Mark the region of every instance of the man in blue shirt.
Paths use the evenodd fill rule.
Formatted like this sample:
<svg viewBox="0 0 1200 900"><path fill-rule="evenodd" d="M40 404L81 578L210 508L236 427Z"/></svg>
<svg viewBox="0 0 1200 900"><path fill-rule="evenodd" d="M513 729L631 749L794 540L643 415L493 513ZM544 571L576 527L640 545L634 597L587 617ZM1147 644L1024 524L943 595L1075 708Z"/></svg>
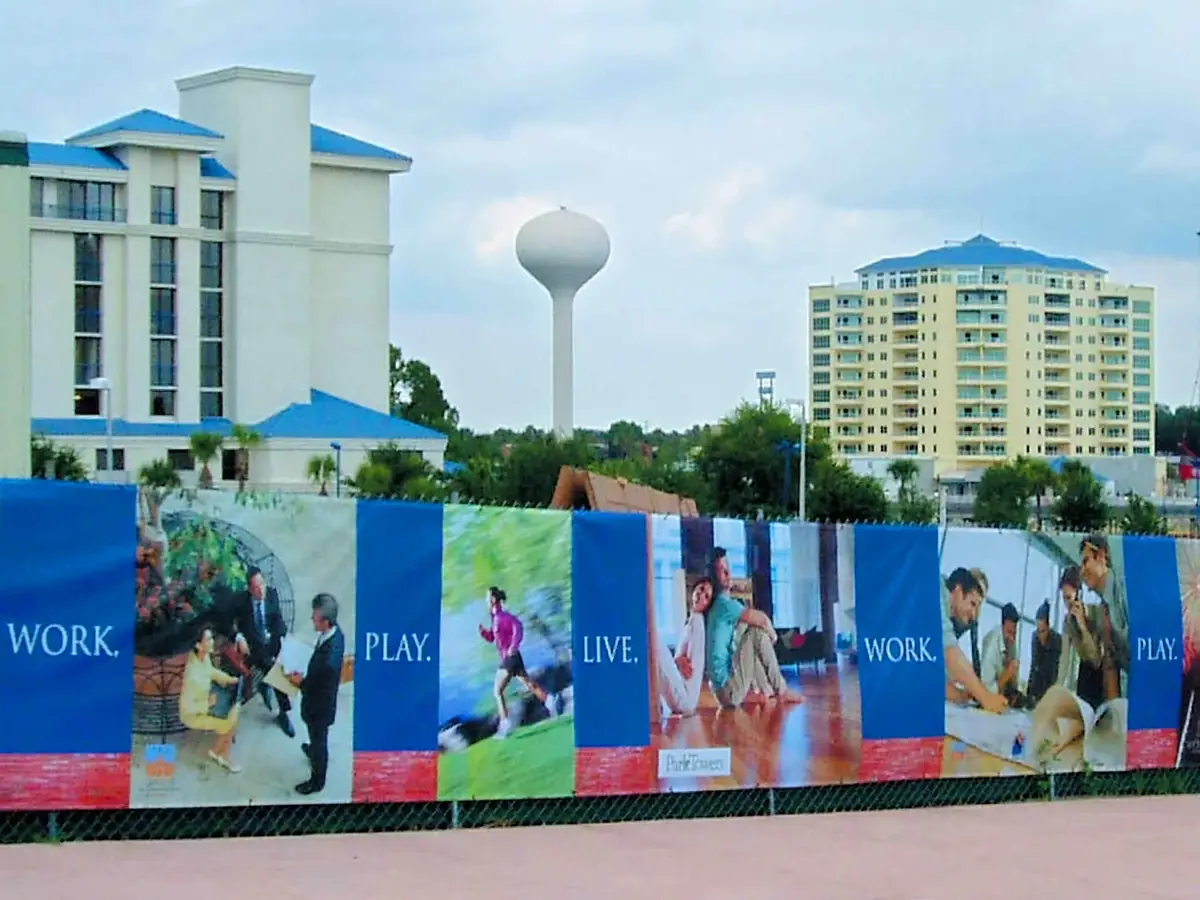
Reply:
<svg viewBox="0 0 1200 900"><path fill-rule="evenodd" d="M746 608L731 595L732 576L725 548L715 547L711 556L710 576L716 589L711 605L705 610L706 618L708 676L716 697L723 706L732 707L748 703L761 703L772 697L787 703L803 703L804 696L788 687L781 673L774 647L777 636L770 618L761 611Z"/></svg>

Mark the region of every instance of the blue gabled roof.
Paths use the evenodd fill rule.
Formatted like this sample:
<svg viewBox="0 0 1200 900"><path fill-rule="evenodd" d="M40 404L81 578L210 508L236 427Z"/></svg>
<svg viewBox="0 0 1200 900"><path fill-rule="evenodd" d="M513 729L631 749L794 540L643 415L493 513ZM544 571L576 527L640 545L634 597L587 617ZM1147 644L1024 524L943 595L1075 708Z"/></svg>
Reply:
<svg viewBox="0 0 1200 900"><path fill-rule="evenodd" d="M206 178L231 179L235 179L235 175L217 160L217 159L210 157L200 157L200 176Z"/></svg>
<svg viewBox="0 0 1200 900"><path fill-rule="evenodd" d="M411 158L391 150L312 123L310 128L311 152L353 157L389 160L411 164Z"/></svg>
<svg viewBox="0 0 1200 900"><path fill-rule="evenodd" d="M158 422L132 423L122 419L113 419L113 434L115 438L135 437L142 438L188 438L193 432L202 431L228 436L232 430L232 422L223 419L205 419L198 423ZM98 437L106 435L106 421L102 418L34 418L31 422L31 432L49 437L72 436L82 436Z"/></svg>
<svg viewBox="0 0 1200 900"><path fill-rule="evenodd" d="M74 141L122 132L214 139L222 139L223 135L203 127L154 110L142 109L75 135L68 140Z"/></svg>
<svg viewBox="0 0 1200 900"><path fill-rule="evenodd" d="M429 428L359 405L317 390L312 390L309 404L293 404L254 427L266 438L298 438L388 440L422 439L427 440L444 440L446 436Z"/></svg>
<svg viewBox="0 0 1200 900"><path fill-rule="evenodd" d="M406 440L446 440L446 435L429 428L368 408L317 390L312 390L309 403L292 405L251 427L265 438L298 439L332 439L393 441ZM214 418L195 423L157 422L133 423L114 418L113 437L189 437L193 432L202 431L228 436L234 424L227 419ZM104 436L107 422L101 418L34 418L31 423L32 432L49 436Z"/></svg>
<svg viewBox="0 0 1200 900"><path fill-rule="evenodd" d="M859 275L881 271L892 271L961 266L972 267L1021 267L1063 271L1102 273L1106 271L1079 259L1047 256L1037 251L1000 243L984 235L980 234L961 243L928 250L912 256L881 259L855 271Z"/></svg>
<svg viewBox="0 0 1200 900"><path fill-rule="evenodd" d="M48 143L30 142L28 148L30 165L69 167L118 171L125 171L126 167L121 161L100 149Z"/></svg>

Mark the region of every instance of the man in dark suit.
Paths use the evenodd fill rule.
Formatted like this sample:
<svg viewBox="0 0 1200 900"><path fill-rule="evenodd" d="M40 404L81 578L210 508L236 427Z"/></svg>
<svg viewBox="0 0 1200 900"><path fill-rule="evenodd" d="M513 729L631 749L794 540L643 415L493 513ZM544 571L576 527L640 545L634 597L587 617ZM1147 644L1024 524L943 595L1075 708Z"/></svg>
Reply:
<svg viewBox="0 0 1200 900"><path fill-rule="evenodd" d="M317 793L324 789L328 766L328 735L336 717L336 709L345 649L345 638L337 625L338 607L336 599L329 593L319 593L312 600L312 621L318 636L315 648L305 674L292 674L288 679L301 690L301 715L309 734L309 742L301 746L310 762L311 775L308 780L296 786L296 792L305 795Z"/></svg>
<svg viewBox="0 0 1200 900"><path fill-rule="evenodd" d="M232 605L231 615L235 644L247 658L251 667L265 675L274 665L287 630L276 588L268 586L262 573L257 567L251 567L247 572L247 589L238 595ZM272 708L272 692L278 704L277 724L288 737L294 737L295 733L288 714L292 705L286 694L263 683L258 687L268 711Z"/></svg>

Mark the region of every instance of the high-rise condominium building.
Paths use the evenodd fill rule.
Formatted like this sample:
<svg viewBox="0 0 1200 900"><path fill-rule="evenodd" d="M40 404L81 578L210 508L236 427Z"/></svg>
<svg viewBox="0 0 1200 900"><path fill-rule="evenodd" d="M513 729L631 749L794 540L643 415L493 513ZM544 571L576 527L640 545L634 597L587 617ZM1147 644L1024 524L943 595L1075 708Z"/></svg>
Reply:
<svg viewBox="0 0 1200 900"><path fill-rule="evenodd" d="M1021 454L1048 456L1151 455L1154 429L1153 378L1154 290L1150 287L1113 284L1103 269L1078 259L1054 257L980 236L906 257L882 259L858 270L856 282L810 287L810 356L812 421L828 428L836 451L843 456L919 456L935 458L939 471L983 465Z"/></svg>

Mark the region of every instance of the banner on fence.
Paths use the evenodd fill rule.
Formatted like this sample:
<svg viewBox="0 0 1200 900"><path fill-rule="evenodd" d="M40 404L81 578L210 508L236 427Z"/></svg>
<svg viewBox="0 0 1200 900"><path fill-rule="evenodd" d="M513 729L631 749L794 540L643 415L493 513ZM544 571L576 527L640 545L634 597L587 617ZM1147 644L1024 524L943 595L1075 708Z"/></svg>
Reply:
<svg viewBox="0 0 1200 900"><path fill-rule="evenodd" d="M216 492L180 493L163 502L131 488L0 481L0 664L10 725L0 737L0 809L146 807L540 798L820 785L886 780L1200 765L1200 543L1166 538L864 525L788 524L675 516L509 509Z"/></svg>

